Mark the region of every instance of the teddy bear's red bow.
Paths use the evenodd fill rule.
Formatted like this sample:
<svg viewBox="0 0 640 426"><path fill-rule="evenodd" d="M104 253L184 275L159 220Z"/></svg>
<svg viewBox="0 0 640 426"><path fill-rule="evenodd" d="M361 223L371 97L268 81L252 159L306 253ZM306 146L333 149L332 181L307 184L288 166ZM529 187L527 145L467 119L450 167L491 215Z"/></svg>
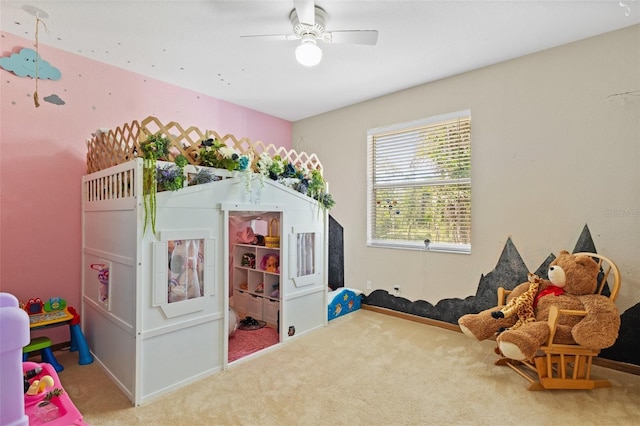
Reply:
<svg viewBox="0 0 640 426"><path fill-rule="evenodd" d="M533 307L535 308L540 298L551 294L555 296L558 296L564 293L564 289L553 285L550 285L543 290L539 292L536 296L534 300Z"/></svg>

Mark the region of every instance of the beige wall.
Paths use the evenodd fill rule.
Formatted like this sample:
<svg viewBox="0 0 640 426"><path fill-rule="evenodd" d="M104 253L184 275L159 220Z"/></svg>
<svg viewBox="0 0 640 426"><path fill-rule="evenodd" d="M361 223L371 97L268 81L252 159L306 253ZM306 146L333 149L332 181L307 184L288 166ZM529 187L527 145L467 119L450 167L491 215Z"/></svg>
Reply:
<svg viewBox="0 0 640 426"><path fill-rule="evenodd" d="M623 286L617 305L624 310L640 301L640 97L632 97L627 105L606 100L611 94L640 90L640 25L631 27L399 92L293 123L292 139L295 148L317 153L325 168L325 175L337 204L331 213L344 227L345 253L345 285L365 290L366 280L372 280L372 289L391 290L394 285L401 285L401 297L434 303L445 298L463 298L475 294L480 276L493 270L508 237L512 238L529 270L536 270L550 252L573 249L585 224L589 226L598 252L612 258L622 268ZM472 255L373 248L366 247L366 129L469 108L472 115Z"/></svg>

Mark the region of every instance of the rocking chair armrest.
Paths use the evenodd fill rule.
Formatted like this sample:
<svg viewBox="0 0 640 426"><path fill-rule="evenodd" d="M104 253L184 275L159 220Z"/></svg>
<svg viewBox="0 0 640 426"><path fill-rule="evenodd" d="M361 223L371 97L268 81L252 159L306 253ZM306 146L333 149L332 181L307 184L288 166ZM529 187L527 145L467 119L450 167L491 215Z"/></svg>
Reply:
<svg viewBox="0 0 640 426"><path fill-rule="evenodd" d="M512 291L513 290L508 290L503 287L499 287L497 290L497 306L500 307L505 306L507 297Z"/></svg>
<svg viewBox="0 0 640 426"><path fill-rule="evenodd" d="M551 306L549 312L548 320L548 324L550 329L549 339L547 345L551 346L553 343L560 315L568 315L583 316L583 317L587 315L587 311L582 310L578 310L560 309L556 306Z"/></svg>

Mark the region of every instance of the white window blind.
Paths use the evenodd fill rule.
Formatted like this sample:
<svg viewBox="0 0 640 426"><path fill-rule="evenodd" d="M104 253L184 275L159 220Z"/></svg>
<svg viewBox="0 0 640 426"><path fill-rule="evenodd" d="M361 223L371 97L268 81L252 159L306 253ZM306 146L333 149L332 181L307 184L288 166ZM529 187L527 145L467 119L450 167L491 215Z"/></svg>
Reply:
<svg viewBox="0 0 640 426"><path fill-rule="evenodd" d="M471 117L468 110L421 120L368 130L368 245L374 246L452 251L470 253L471 242Z"/></svg>

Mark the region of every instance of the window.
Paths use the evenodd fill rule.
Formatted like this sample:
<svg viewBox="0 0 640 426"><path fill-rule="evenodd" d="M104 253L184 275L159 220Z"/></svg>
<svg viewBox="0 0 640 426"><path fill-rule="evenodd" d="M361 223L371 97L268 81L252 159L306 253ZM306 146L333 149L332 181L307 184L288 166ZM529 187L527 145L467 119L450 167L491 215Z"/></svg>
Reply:
<svg viewBox="0 0 640 426"><path fill-rule="evenodd" d="M470 254L471 246L471 119L469 109L455 113L374 129L368 130L368 199L367 207L368 235L367 242L368 246L461 252Z"/></svg>
<svg viewBox="0 0 640 426"><path fill-rule="evenodd" d="M299 288L311 285L321 285L321 277L320 273L322 269L320 256L322 252L322 244L323 242L322 233L312 226L293 226L292 233L289 237L289 246L290 250L289 259L289 276L293 282L296 288Z"/></svg>
<svg viewBox="0 0 640 426"><path fill-rule="evenodd" d="M192 299L203 296L204 268L204 239L192 239L188 240L170 240L167 242L168 248L168 265L167 269L168 303L177 302Z"/></svg>
<svg viewBox="0 0 640 426"><path fill-rule="evenodd" d="M296 277L310 275L315 273L315 255L314 251L315 247L315 233L300 233L296 235L297 242L296 246L297 254L297 260L296 264L297 268L297 272Z"/></svg>
<svg viewBox="0 0 640 426"><path fill-rule="evenodd" d="M151 279L153 288L152 305L161 309L166 318L172 318L206 309L207 297L215 295L215 239L211 238L212 231L208 229L179 230L163 229L159 231L159 240L153 242L153 271Z"/></svg>

